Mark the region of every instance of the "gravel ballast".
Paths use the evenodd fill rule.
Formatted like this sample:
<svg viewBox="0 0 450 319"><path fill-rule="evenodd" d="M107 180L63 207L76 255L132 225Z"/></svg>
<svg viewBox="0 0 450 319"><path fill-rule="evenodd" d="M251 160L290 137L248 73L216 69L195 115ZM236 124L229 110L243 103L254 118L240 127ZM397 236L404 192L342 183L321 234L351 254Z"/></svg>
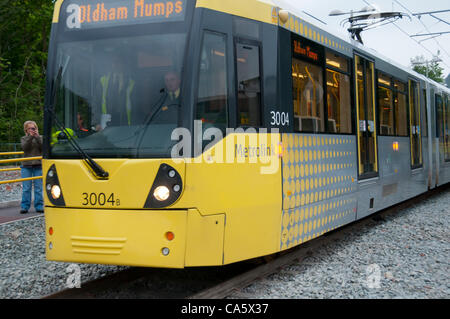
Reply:
<svg viewBox="0 0 450 319"><path fill-rule="evenodd" d="M381 220L375 218L361 228L314 251L299 263L284 268L277 273L259 281L229 297L232 298L281 298L285 299L302 298L380 298L406 298L411 299L450 298L450 234L449 230L450 190L448 189L432 197L419 204L387 216Z"/></svg>
<svg viewBox="0 0 450 319"><path fill-rule="evenodd" d="M388 216L383 220L372 220L361 228L314 251L300 263L286 267L276 274L261 280L234 294L230 298L425 298L450 298L449 235L450 189L445 191L428 199L417 205ZM46 261L45 256L45 228L43 215L29 219L0 225L0 298L38 298L66 288L71 284L70 278L79 269L82 283L124 269L125 267L74 264Z"/></svg>

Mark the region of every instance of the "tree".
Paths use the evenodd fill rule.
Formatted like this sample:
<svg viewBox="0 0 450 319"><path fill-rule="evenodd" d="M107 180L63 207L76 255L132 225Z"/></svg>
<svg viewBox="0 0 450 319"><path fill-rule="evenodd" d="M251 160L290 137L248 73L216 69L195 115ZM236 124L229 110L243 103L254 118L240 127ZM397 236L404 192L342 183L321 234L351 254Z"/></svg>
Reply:
<svg viewBox="0 0 450 319"><path fill-rule="evenodd" d="M23 134L23 122L27 120L35 120L41 128L43 121L43 113L48 44L52 20L53 0L0 0L0 137L0 142L17 143Z"/></svg>
<svg viewBox="0 0 450 319"><path fill-rule="evenodd" d="M444 79L443 74L444 69L439 65L439 59L435 58L428 62L424 56L418 56L411 59L411 63L413 70L439 83L444 83Z"/></svg>

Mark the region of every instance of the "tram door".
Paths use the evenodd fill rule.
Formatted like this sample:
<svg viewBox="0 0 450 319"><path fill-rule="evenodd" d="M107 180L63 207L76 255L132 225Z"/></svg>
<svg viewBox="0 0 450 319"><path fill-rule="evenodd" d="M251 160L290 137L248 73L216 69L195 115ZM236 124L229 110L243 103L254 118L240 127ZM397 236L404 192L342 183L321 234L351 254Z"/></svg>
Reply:
<svg viewBox="0 0 450 319"><path fill-rule="evenodd" d="M358 141L359 177L361 179L369 178L378 176L377 141L375 106L375 69L374 62L357 55L355 57L355 72L356 94L357 126Z"/></svg>

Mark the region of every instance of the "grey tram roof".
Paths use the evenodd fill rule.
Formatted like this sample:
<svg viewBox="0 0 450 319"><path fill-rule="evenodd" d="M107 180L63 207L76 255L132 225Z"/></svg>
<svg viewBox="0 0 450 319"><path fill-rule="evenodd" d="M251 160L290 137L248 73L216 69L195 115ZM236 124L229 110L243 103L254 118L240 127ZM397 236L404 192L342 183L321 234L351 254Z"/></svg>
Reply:
<svg viewBox="0 0 450 319"><path fill-rule="evenodd" d="M387 57L375 50L347 37L326 25L320 25L310 17L302 12L302 9L286 3L282 0L257 0L259 1L271 4L280 8L288 11L289 13L316 28L326 32L331 36L339 40L348 44L355 50L381 60L410 75L422 81L427 82L432 85L440 91L444 91L450 94L450 88L448 88L444 85L436 82L415 71L409 67L404 66L388 57ZM318 42L311 39L311 41Z"/></svg>

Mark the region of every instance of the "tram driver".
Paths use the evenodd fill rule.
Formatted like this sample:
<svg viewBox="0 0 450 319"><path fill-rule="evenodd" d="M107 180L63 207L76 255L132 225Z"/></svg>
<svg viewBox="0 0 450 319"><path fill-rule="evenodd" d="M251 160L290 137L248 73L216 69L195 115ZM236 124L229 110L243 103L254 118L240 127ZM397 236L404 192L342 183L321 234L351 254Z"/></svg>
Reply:
<svg viewBox="0 0 450 319"><path fill-rule="evenodd" d="M99 103L96 104L101 106L100 114L100 120L97 120L96 131L105 129L108 126L129 126L132 124L133 100L133 96L135 84L134 80L130 75L123 63L123 60L118 56L114 56L112 59L110 71L100 78L99 88L97 90L98 94L101 94L100 98L96 98Z"/></svg>

